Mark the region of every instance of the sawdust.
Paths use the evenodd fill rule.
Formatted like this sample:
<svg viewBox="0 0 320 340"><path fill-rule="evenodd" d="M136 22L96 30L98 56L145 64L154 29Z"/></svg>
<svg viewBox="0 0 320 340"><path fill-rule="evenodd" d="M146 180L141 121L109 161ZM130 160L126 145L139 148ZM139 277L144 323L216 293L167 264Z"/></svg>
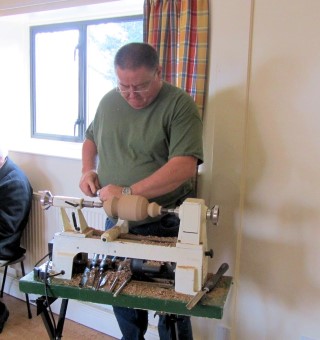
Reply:
<svg viewBox="0 0 320 340"><path fill-rule="evenodd" d="M216 305L223 305L224 301L226 298L226 293L228 290L230 286L230 277L226 276L223 276L218 282L216 286L213 290L209 292L203 297L202 302L203 304L207 304L211 305L215 304ZM208 279L212 278L214 276L213 272L208 274Z"/></svg>
<svg viewBox="0 0 320 340"><path fill-rule="evenodd" d="M174 300L184 302L188 302L190 299L190 295L183 294L179 293L174 290L174 286L169 283L160 283L148 282L132 280L133 281L129 281L121 291L121 294L158 299ZM111 271L107 273L107 281L103 286L99 288L99 291L103 291L107 293L115 293L126 279L131 275L129 271L113 272ZM54 278L54 282L62 285L69 286L79 287L80 282L83 274L75 274L71 280L65 280ZM84 288L81 289L95 289L94 285L89 285ZM115 281L116 279L117 281L111 292L110 289ZM162 287L167 285L167 287Z"/></svg>
<svg viewBox="0 0 320 340"><path fill-rule="evenodd" d="M119 289L121 289L121 294L125 294L142 297L150 297L158 299L166 299L182 301L186 302L190 299L189 295L179 293L175 292L173 281L168 279L154 279L153 282L149 282L130 280L132 275L130 267L131 259L126 259L122 261L120 259L115 265L115 269L106 271L99 277L99 268L89 270L85 287L80 289L94 289L114 294ZM68 286L80 287L80 283L83 277L83 273L73 275L72 280L67 280L56 278L52 278L56 283ZM149 260L145 262L150 266L158 266L162 264L162 262ZM126 280L128 281L123 287L122 289L120 288Z"/></svg>
<svg viewBox="0 0 320 340"><path fill-rule="evenodd" d="M162 246L175 247L175 246L177 242L177 237L165 237L151 236L147 236L137 235L129 233L124 233L126 234L120 234L118 238L118 239L136 241L143 244L157 244L161 243ZM99 239L105 231L103 230L95 229L90 227L86 230L90 230L92 233L89 238Z"/></svg>
<svg viewBox="0 0 320 340"><path fill-rule="evenodd" d="M162 246L175 247L177 242L177 237L167 237L149 236L145 236L132 234L128 233L129 234L121 234L118 238L125 240L131 240L138 241L143 244L157 244L161 243Z"/></svg>
<svg viewBox="0 0 320 340"><path fill-rule="evenodd" d="M135 282L131 282L123 291L124 294L133 295L143 297L147 297L156 299L173 300L184 302L189 302L190 296L185 294L179 293L174 290L174 287L168 288L164 288L160 286L156 287L151 284L147 282L142 282L137 281Z"/></svg>
<svg viewBox="0 0 320 340"><path fill-rule="evenodd" d="M128 281L121 290L121 294L124 294L144 298L148 298L183 302L184 303L188 303L192 297L191 295L184 294L176 292L173 284L171 280L161 280L161 282L150 282L131 280L131 272L129 266L130 261L126 260L123 264L122 270L118 271L107 270L106 275L106 279L104 284L98 288L101 291L114 294L122 285L126 280ZM228 277L222 277L215 288L210 292L206 294L202 300L202 303L211 305L214 304L223 304L230 281ZM79 287L80 281L81 283L82 274L75 274L71 280L64 280L56 278L53 279L56 283L69 286ZM97 281L94 283L88 282L88 286L80 289L97 289ZM215 274L209 273L208 276L208 280Z"/></svg>

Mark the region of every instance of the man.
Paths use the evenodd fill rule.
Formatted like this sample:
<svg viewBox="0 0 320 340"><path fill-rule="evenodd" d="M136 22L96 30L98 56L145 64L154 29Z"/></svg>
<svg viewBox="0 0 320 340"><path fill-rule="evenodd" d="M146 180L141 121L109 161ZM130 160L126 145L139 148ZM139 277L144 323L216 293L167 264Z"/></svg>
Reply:
<svg viewBox="0 0 320 340"><path fill-rule="evenodd" d="M83 144L82 159L83 166L80 188L88 196L98 196L103 201L126 194L140 195L165 207L177 207L188 197L194 197L192 179L196 174L197 165L203 162L202 137L202 124L196 105L190 96L180 89L162 81L158 54L153 47L144 43L131 43L120 48L115 57L114 64L119 86L112 90L103 97L98 107L95 118L86 131L86 138ZM124 340L143 339L148 323L148 312L119 307L113 307ZM142 235L178 236L179 220L172 216L166 216L128 224L129 232ZM192 339L192 331L189 317L179 317L177 323L179 339ZM167 316L159 316L159 339L171 339L171 334ZM114 225L115 221L108 217L106 224L106 229Z"/></svg>
<svg viewBox="0 0 320 340"><path fill-rule="evenodd" d="M26 250L20 247L20 241L22 233L28 221L29 213L31 208L32 196L33 191L28 179L21 169L7 156L7 152L0 144L0 266L4 265L8 262L22 256L25 251ZM4 304L0 301L0 334L2 331L5 323L9 316L9 312Z"/></svg>

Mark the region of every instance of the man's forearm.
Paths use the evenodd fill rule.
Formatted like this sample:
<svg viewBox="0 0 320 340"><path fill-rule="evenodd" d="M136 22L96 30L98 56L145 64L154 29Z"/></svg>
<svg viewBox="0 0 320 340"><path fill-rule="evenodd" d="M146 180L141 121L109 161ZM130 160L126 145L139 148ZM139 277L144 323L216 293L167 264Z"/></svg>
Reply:
<svg viewBox="0 0 320 340"><path fill-rule="evenodd" d="M96 170L97 162L97 148L94 142L88 139L86 139L83 144L82 151L82 174L84 174L89 171L92 170Z"/></svg>
<svg viewBox="0 0 320 340"><path fill-rule="evenodd" d="M97 161L97 149L95 144L93 141L86 139L83 144L82 153L82 176L79 184L80 188L85 195L92 197L96 195L97 191L100 187L100 185L96 171Z"/></svg>
<svg viewBox="0 0 320 340"><path fill-rule="evenodd" d="M183 156L179 157L175 157L154 173L150 176L136 183L131 186L133 194L143 196L149 199L155 197L163 195L176 189L187 180L195 176L196 175L197 159L193 157L189 156Z"/></svg>

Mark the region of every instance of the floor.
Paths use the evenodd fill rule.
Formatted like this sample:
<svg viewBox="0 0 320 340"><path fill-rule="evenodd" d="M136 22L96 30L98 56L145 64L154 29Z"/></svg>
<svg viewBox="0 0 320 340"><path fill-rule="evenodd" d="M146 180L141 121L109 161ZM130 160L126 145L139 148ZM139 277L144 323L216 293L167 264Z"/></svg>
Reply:
<svg viewBox="0 0 320 340"><path fill-rule="evenodd" d="M41 317L36 315L36 307L31 304L32 318L28 320L26 302L6 294L5 293L1 301L6 304L10 314L1 334L0 335L0 339L7 339L5 340L16 339L33 340L38 338L41 339L49 339L49 337ZM63 330L63 340L85 339L102 340L116 340L116 338L109 336L74 322L66 319ZM56 321L59 316L56 315Z"/></svg>

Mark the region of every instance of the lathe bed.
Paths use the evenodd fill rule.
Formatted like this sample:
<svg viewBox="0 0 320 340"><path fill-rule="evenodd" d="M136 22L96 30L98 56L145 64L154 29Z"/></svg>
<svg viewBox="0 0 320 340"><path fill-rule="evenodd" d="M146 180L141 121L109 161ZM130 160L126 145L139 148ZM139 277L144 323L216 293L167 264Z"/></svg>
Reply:
<svg viewBox="0 0 320 340"><path fill-rule="evenodd" d="M86 301L95 303L122 306L141 309L152 310L172 314L221 319L223 315L223 311L232 282L232 277L228 276L223 276L216 287L204 297L200 303L190 310L186 309L186 304L191 298L191 296L175 292L174 288L164 288L153 286L148 283L140 282L130 282L117 297L113 297L113 294L103 289L95 290L88 288L79 288L79 279L75 279L66 281L54 278L51 279L50 287L47 291L50 297ZM22 292L30 294L42 295L46 294L45 283L34 279L33 271L19 280L19 287Z"/></svg>

